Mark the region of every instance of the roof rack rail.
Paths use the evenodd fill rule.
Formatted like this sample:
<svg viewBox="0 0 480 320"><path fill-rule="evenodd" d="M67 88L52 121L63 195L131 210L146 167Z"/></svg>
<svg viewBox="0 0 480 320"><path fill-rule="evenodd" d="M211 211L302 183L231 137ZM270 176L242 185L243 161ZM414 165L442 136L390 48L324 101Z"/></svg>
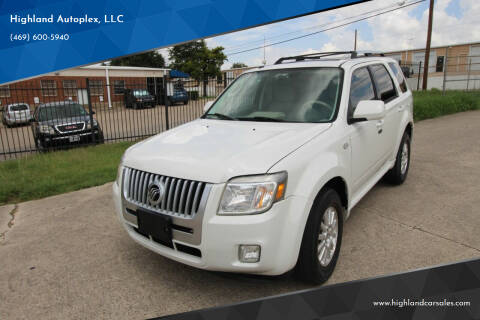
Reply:
<svg viewBox="0 0 480 320"><path fill-rule="evenodd" d="M361 57L365 57L380 56L384 57L385 55L383 53L371 52L347 51L339 51L337 52L321 52L309 54L299 55L297 56L283 57L279 59L275 62L275 65L280 64L286 61L294 60L296 62L308 60L318 60L322 58L334 56L339 55L350 55L350 59L353 59Z"/></svg>

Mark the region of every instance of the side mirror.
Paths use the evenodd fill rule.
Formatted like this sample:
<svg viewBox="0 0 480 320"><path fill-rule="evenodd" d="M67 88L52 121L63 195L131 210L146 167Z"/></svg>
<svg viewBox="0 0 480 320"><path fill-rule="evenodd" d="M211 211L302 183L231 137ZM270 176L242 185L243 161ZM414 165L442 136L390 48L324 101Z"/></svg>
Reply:
<svg viewBox="0 0 480 320"><path fill-rule="evenodd" d="M208 108L209 110L212 105L213 105L214 101L209 101L205 103L203 110L204 112L208 111Z"/></svg>
<svg viewBox="0 0 480 320"><path fill-rule="evenodd" d="M358 103L357 107L354 112L352 122L356 122L376 120L380 120L384 118L385 114L385 102L378 100L365 100Z"/></svg>

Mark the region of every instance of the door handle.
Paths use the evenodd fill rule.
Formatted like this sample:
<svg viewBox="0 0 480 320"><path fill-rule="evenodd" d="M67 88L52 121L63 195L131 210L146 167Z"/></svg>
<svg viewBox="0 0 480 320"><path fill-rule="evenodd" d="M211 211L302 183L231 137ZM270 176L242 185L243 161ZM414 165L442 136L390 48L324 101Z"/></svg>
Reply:
<svg viewBox="0 0 480 320"><path fill-rule="evenodd" d="M400 105L398 108L398 112L402 112L406 107L405 105Z"/></svg>

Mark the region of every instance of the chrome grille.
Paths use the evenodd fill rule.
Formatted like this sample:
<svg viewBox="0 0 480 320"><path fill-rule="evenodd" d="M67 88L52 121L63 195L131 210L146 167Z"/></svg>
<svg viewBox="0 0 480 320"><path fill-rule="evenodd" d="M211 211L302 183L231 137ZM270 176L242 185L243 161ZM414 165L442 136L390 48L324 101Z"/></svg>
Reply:
<svg viewBox="0 0 480 320"><path fill-rule="evenodd" d="M67 133L72 132L81 131L85 129L85 122L79 122L77 123L73 123L58 125L55 126L57 130L61 133Z"/></svg>
<svg viewBox="0 0 480 320"><path fill-rule="evenodd" d="M198 212L201 200L205 194L207 183L184 179L170 177L146 172L130 168L124 168L123 179L123 193L126 200L138 206L158 212L175 216L188 217L194 217ZM164 193L162 201L157 205L151 206L147 200L148 187L154 180L164 184Z"/></svg>

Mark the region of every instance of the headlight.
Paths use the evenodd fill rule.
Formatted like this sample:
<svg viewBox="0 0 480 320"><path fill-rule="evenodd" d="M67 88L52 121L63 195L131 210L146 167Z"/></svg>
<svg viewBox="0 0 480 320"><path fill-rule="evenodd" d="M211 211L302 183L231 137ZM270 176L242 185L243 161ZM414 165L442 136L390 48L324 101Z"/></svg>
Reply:
<svg viewBox="0 0 480 320"><path fill-rule="evenodd" d="M219 215L244 215L259 214L269 210L274 203L283 199L285 194L287 179L287 172L279 172L281 173L254 176L250 176L235 178L228 182L223 193L218 212Z"/></svg>
<svg viewBox="0 0 480 320"><path fill-rule="evenodd" d="M92 127L90 123L91 122L87 122L86 127L87 129L91 129ZM97 121L94 119L93 120L93 127L97 127L98 125Z"/></svg>
<svg viewBox="0 0 480 320"><path fill-rule="evenodd" d="M55 134L55 132L53 128L51 126L47 125L41 125L39 126L39 130L41 133L48 134Z"/></svg>

